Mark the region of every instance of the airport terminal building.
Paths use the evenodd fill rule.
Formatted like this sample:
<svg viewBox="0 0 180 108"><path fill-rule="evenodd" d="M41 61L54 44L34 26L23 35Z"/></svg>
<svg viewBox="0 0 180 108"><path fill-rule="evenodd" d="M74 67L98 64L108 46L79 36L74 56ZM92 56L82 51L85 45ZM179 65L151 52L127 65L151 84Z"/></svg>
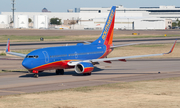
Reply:
<svg viewBox="0 0 180 108"><path fill-rule="evenodd" d="M63 27L69 29L103 29L103 27L111 7L104 7L100 8L75 8L75 9L74 13L72 9L69 9L68 12L52 12L48 11L40 12L15 12L15 21L14 28L25 28L29 28L29 27L37 29L42 28L47 28L51 27L51 25L49 20L52 18L60 18L62 21L63 26L56 26L57 28L59 27ZM126 8L122 6L117 6L116 13L115 29L167 29L171 29L172 25L172 22L177 21L175 20L180 19L180 7L170 6L149 7L131 8ZM1 12L0 19L0 28L4 27L8 27L10 22L10 19L12 19L12 12ZM33 22L30 24L26 24L27 20L25 19L30 18ZM75 21L77 23L72 25L69 22L71 21ZM23 26L23 24L25 24L28 26ZM8 18L8 22L7 20L6 18ZM7 21L2 21L5 20Z"/></svg>

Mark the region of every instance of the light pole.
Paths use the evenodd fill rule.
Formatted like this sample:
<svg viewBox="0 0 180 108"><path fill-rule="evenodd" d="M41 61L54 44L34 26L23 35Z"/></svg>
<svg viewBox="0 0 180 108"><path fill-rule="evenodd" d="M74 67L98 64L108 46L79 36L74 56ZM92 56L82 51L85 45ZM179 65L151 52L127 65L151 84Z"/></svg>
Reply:
<svg viewBox="0 0 180 108"><path fill-rule="evenodd" d="M14 9L15 1L16 0L12 0L12 5L13 17L13 24L14 22L14 13L15 7Z"/></svg>
<svg viewBox="0 0 180 108"><path fill-rule="evenodd" d="M128 30L129 28L129 17L128 19Z"/></svg>

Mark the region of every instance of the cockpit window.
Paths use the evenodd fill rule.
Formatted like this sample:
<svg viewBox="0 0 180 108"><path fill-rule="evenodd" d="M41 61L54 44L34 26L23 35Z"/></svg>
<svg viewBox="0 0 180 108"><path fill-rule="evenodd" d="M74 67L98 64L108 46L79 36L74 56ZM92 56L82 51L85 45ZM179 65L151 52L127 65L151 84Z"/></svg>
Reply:
<svg viewBox="0 0 180 108"><path fill-rule="evenodd" d="M30 56L32 55L27 55L26 58L38 58L38 55Z"/></svg>
<svg viewBox="0 0 180 108"><path fill-rule="evenodd" d="M36 56L35 54L34 58L38 58L37 54Z"/></svg>

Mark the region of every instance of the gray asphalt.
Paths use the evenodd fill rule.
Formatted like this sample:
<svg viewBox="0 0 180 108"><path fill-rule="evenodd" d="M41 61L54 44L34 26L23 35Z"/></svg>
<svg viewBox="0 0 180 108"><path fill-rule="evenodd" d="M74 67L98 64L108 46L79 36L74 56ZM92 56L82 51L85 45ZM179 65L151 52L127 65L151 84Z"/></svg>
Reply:
<svg viewBox="0 0 180 108"><path fill-rule="evenodd" d="M29 93L46 91L53 90L59 90L78 87L88 86L92 86L106 84L121 82L128 82L135 81L148 80L166 78L176 77L180 77L180 58L177 58L173 59L149 59L131 60L127 60L127 62L124 62L116 61L111 64L102 63L99 65L97 65L93 72L91 76L85 76L76 74L73 69L69 70L65 70L65 75L55 75L55 71L48 71L41 73L39 78L33 78L33 74L27 73L27 71L17 71L2 73L0 73L0 96L7 95L16 94ZM3 58L0 58L2 61L0 64L0 69L3 70L5 65L8 69L8 66L14 69L20 70L24 68L21 65L21 60L19 59L8 60ZM15 66L11 67L13 63L14 65Z"/></svg>

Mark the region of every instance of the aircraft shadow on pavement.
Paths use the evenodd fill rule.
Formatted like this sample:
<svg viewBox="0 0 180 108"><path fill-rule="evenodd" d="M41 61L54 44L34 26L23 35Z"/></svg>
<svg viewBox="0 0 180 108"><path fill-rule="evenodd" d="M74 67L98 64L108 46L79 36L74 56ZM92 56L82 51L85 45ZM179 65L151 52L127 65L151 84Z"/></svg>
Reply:
<svg viewBox="0 0 180 108"><path fill-rule="evenodd" d="M119 74L117 75L124 74L158 74L156 73L131 73L133 72L129 73L122 73L118 72L120 73L110 72L113 70L120 70L118 71L125 70L130 70L128 69L103 69L96 67L94 67L94 69L92 73L94 75L114 75ZM54 72L41 72L43 73L39 73L39 77L55 76L64 76L62 75L56 75L56 73ZM63 74L65 75L76 76L90 76L88 75L78 74L74 71L67 71ZM34 74L33 73L29 73L25 75L19 76L20 78L27 77L34 77ZM104 73L103 70L109 70L109 72L108 73ZM26 73L28 72L26 71L20 71L21 72ZM19 71L17 71L18 73Z"/></svg>

